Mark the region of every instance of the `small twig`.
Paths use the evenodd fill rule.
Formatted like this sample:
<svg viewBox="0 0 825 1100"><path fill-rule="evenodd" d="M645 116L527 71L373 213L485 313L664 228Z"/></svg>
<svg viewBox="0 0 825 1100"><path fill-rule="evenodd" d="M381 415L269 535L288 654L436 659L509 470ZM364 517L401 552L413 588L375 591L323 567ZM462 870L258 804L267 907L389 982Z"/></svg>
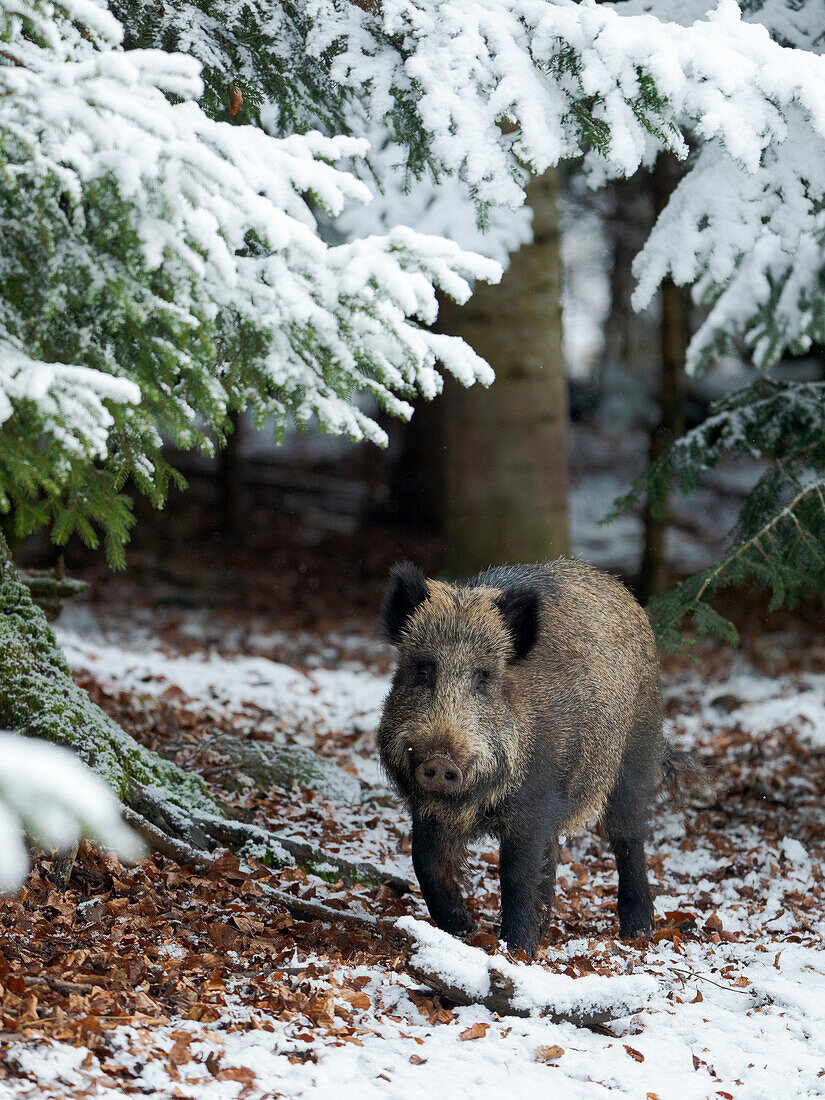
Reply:
<svg viewBox="0 0 825 1100"><path fill-rule="evenodd" d="M678 975L679 977L697 981L703 981L713 985L725 991L733 992L750 997L757 996L753 990L745 989L740 989L730 986L723 985L694 971L685 972L671 969L669 973Z"/></svg>
<svg viewBox="0 0 825 1100"><path fill-rule="evenodd" d="M267 896L276 902L300 920L351 923L382 932L396 929L394 921L356 912L350 909L339 910L309 899L305 899L268 885L261 884Z"/></svg>
<svg viewBox="0 0 825 1100"><path fill-rule="evenodd" d="M85 995L91 993L94 987L90 984L86 983L78 983L52 977L47 975L43 976L26 976L26 981L33 985L49 987L56 992L67 994L80 994Z"/></svg>
<svg viewBox="0 0 825 1100"><path fill-rule="evenodd" d="M307 973L311 965L317 975L325 975L332 972L332 967L328 966L319 966L313 963L309 963L302 966L286 967L275 967L273 973L288 976L299 976Z"/></svg>

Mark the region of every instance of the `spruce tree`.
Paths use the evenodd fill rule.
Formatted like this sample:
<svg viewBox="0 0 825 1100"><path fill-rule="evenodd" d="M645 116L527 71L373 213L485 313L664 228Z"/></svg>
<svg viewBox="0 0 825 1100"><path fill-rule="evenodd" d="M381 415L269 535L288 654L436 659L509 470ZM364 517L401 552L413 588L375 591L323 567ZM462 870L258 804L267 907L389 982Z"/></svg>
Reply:
<svg viewBox="0 0 825 1100"><path fill-rule="evenodd" d="M665 148L685 157L690 135L702 145L685 183L704 174L712 186L695 187L680 219L667 210L640 265L641 298L669 271L684 282L703 264L700 293L727 286L745 245L740 236L780 216L766 187L785 163L794 212L815 173L800 175L802 150L816 169L825 133L825 72L820 58L774 43L760 25L743 22L732 0L685 27L612 6L538 0L390 0L357 4L342 0L114 4L110 10L99 0L0 0L0 505L21 535L45 525L59 543L76 533L92 546L103 537L112 564L120 565L131 519L126 484L163 503L172 472L161 454L162 440L207 449L223 438L231 413L250 408L260 420L316 422L326 430L383 443L383 431L354 399L365 393L394 415L409 416L411 398L438 394L444 368L465 383L492 381L490 369L468 346L428 329L437 312L436 288L462 301L476 278L497 279L500 267L445 240L402 229L337 245L321 238L318 218L370 197L366 134L380 124L404 153L408 172L457 176L471 193L482 225L490 206L521 204L528 171L542 172L564 158L584 157L594 178L632 173ZM68 671L6 562L0 585L9 639L20 607L31 634L27 669L0 685L0 715L21 732L70 743L143 813L145 835L203 836L180 816L196 785L143 752L132 753L101 720L88 738L78 736L83 706L55 722L37 709L54 692L18 691L22 675L68 686ZM750 331L766 361L783 345L815 338L820 313L793 307L798 280L775 285L783 304L779 338L764 328L776 313L757 293ZM708 218L720 233L720 197L730 200L718 261L711 262ZM695 354L717 346L729 329L712 325ZM752 186L739 208L731 190L713 190L731 181ZM673 251L689 227L687 259L680 268ZM734 279L732 302L747 299ZM816 211L803 205L808 230ZM731 308L731 329L745 316Z"/></svg>

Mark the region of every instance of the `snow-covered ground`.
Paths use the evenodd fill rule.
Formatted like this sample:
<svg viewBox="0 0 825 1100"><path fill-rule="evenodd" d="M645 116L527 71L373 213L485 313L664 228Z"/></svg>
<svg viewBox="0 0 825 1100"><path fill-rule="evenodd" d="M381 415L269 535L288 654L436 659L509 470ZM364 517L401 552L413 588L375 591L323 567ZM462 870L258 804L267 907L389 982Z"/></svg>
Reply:
<svg viewBox="0 0 825 1100"><path fill-rule="evenodd" d="M320 972L303 981L327 1007L327 1016L276 1013L264 998L250 1005L241 973L229 982L218 1020L148 1019L107 1030L107 1053L53 1041L15 1039L10 1047L16 1075L0 1081L0 1096L122 1096L124 1085L111 1066L128 1075L129 1092L220 1100L238 1097L431 1097L434 1091L447 1095L532 1097L551 1091L567 1097L762 1098L821 1095L825 1089L825 909L820 862L825 821L820 799L825 761L825 680L820 659L787 661L794 639L778 639L777 652L753 668L740 655L675 666L665 681L670 736L715 769L717 790L694 793L685 816L665 803L657 811L648 852L658 920L654 941L641 946L615 940L615 870L593 833L568 839L560 869L556 912L549 945L531 969L596 980L609 1003L621 974L652 978L652 996L640 1011L593 1030L535 1017L497 1016L481 1006L446 1009L428 997L401 964L335 965L325 974L324 925L317 925L316 948L291 960L300 969L315 961ZM272 738L306 743L341 760L344 751L368 791L380 782L372 735L387 681L386 652L371 638L303 638L301 650L315 649L315 660L290 665L264 656L273 638L263 627L248 630L244 649L214 646L184 651L152 631L150 618L128 645L116 620L79 608L66 613L57 633L73 667L110 691L155 700L165 696L224 720L268 720ZM413 874L402 844L405 823L398 807L370 804L370 857ZM491 842L481 842L473 852L468 883L483 932L493 932L498 900L496 857ZM316 803L342 829L365 830L364 805ZM220 636L220 624L194 616L179 634L191 639ZM405 913L425 916L417 891L405 900ZM183 950L171 941L162 951L170 967ZM473 967L456 949L453 968ZM342 1034L337 1006L352 1025ZM357 859L364 851L355 846L341 853ZM273 990L285 975L272 972Z"/></svg>

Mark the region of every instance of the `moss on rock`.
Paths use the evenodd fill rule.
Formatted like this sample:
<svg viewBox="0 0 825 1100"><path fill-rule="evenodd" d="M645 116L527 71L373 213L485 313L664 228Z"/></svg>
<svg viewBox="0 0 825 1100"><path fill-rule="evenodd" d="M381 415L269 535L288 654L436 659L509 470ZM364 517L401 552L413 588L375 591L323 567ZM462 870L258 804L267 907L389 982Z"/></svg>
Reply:
<svg viewBox="0 0 825 1100"><path fill-rule="evenodd" d="M214 765L215 781L229 791L242 789L245 780L251 781L259 791L266 792L273 787L289 788L294 783L318 791L333 799L357 804L362 798L362 787L359 780L332 762L321 757L309 749L301 746L280 746L265 742L244 740L226 736L213 738L209 746L226 759L227 765Z"/></svg>

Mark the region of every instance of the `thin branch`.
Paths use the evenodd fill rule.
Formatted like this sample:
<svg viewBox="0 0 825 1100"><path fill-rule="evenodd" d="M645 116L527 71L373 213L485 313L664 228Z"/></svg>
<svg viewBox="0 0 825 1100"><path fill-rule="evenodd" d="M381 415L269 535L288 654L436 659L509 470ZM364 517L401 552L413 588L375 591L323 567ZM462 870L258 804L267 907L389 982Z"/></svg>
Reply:
<svg viewBox="0 0 825 1100"><path fill-rule="evenodd" d="M322 903L307 899L261 883L266 895L301 921L322 921L332 923L347 923L369 928L375 931L384 932L395 931L395 920L388 920L357 912L351 909L335 909Z"/></svg>
<svg viewBox="0 0 825 1100"><path fill-rule="evenodd" d="M800 490L795 497L769 520L756 532L727 555L707 574L697 593L692 598L686 607L682 608L660 627L661 634L669 630L692 608L697 607L705 593L731 565L751 548L756 547L761 550L770 566L770 561L759 544L763 538L769 535L782 520L793 515L793 511L803 499L816 492L822 501L820 489L825 482L820 480Z"/></svg>

